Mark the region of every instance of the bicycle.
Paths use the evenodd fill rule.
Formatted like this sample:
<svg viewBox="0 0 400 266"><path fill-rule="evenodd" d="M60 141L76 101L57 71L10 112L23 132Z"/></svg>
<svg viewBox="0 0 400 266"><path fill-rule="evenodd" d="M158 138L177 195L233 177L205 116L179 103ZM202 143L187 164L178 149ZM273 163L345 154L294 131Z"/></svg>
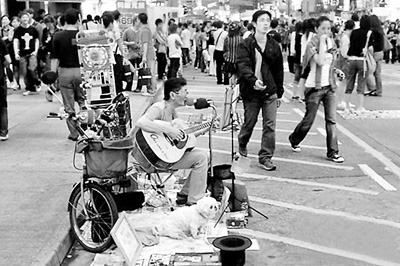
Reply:
<svg viewBox="0 0 400 266"><path fill-rule="evenodd" d="M118 95L113 102L108 108L101 110L84 110L72 116L75 126L79 133L80 137L75 147L74 158L74 167L83 171L81 180L73 186L68 205L69 218L73 234L81 245L87 250L91 252L102 252L109 248L113 242L110 232L118 218L118 207L116 203L115 197L125 192L125 188L130 187L130 180L127 176L128 153L133 147L133 139L123 134L123 128L119 123L121 118L118 114L117 110L122 104L126 104L124 96ZM75 161L75 153L83 153L85 159L85 163L82 169L77 168ZM107 136L106 140L100 140L99 137L102 132ZM81 125L90 126L90 131L84 131ZM90 118L94 118L92 122Z"/></svg>

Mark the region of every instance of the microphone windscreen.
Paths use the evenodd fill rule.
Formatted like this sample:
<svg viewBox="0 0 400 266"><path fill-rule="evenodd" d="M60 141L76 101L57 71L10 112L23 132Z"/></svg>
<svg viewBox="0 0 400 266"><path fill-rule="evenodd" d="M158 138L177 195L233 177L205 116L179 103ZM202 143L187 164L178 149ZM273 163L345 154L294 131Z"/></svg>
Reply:
<svg viewBox="0 0 400 266"><path fill-rule="evenodd" d="M210 107L210 103L206 100L208 99L202 98L198 98L194 104L195 109L204 109Z"/></svg>
<svg viewBox="0 0 400 266"><path fill-rule="evenodd" d="M193 106L195 104L196 100L192 98L187 98L186 101L186 106Z"/></svg>

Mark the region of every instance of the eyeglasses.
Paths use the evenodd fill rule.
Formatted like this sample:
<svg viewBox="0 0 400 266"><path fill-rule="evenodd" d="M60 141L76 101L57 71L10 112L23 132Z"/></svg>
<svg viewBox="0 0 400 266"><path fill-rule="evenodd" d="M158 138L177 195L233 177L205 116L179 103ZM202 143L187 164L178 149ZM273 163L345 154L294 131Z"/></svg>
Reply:
<svg viewBox="0 0 400 266"><path fill-rule="evenodd" d="M269 19L261 18L256 21L258 22L271 22L271 19L267 18Z"/></svg>

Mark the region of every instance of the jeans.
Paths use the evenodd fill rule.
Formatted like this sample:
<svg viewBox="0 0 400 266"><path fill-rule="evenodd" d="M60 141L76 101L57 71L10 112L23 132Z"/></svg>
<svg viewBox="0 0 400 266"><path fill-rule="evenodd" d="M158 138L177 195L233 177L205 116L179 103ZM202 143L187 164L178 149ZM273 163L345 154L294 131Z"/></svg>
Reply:
<svg viewBox="0 0 400 266"><path fill-rule="evenodd" d="M347 94L351 94L354 88L356 77L358 78L357 83L357 93L360 94L364 94L365 89L368 76L368 75L369 74L364 72L364 61L362 60L349 60L349 68L347 78L347 85L345 93Z"/></svg>
<svg viewBox="0 0 400 266"><path fill-rule="evenodd" d="M209 158L207 153L203 151L194 149L194 150L186 152L182 158L177 162L170 167L170 168L174 170L185 169L191 169L191 173L187 178L184 184L180 193L188 196L188 203L195 203L199 200L205 196L205 194L207 183L207 178L208 166Z"/></svg>
<svg viewBox="0 0 400 266"><path fill-rule="evenodd" d="M123 62L123 58L121 55L117 54L114 55L115 59L115 63L116 62L113 66L114 73L115 85L116 94L117 94L123 91L123 81L125 77L124 76Z"/></svg>
<svg viewBox="0 0 400 266"><path fill-rule="evenodd" d="M81 108L85 103L85 97L84 99L83 91L80 85L82 81L80 72L80 68L64 68L60 67L58 73L59 71L59 86L63 100L64 107L66 113L71 114L76 112L74 106L76 100ZM79 134L75 127L75 124L70 117L66 119L67 126L70 132L70 137L77 138Z"/></svg>
<svg viewBox="0 0 400 266"><path fill-rule="evenodd" d="M183 65L187 65L186 64L191 62L191 61L189 53L189 48L181 48L182 52L182 61Z"/></svg>
<svg viewBox="0 0 400 266"><path fill-rule="evenodd" d="M0 136L5 137L8 133L8 113L7 94L7 89L4 78L1 82L0 80Z"/></svg>
<svg viewBox="0 0 400 266"><path fill-rule="evenodd" d="M37 65L37 57L33 55L27 55L25 56L21 56L20 59L20 76L24 78L24 81L26 86L26 90L35 92L36 90L35 86L40 84L40 82L38 78Z"/></svg>
<svg viewBox="0 0 400 266"><path fill-rule="evenodd" d="M157 53L157 66L158 70L157 71L158 75L158 79L163 79L163 75L164 76L167 63L166 53Z"/></svg>
<svg viewBox="0 0 400 266"><path fill-rule="evenodd" d="M253 98L249 100L243 100L244 110L244 123L239 133L238 138L239 145L246 146L249 141L253 131L254 127L257 122L260 109L262 110L263 124L261 147L258 154L259 158L259 162L265 159L270 159L273 157L275 149L275 130L276 126L277 104L277 94L269 95L266 99Z"/></svg>
<svg viewBox="0 0 400 266"><path fill-rule="evenodd" d="M310 129L315 119L321 101L323 102L325 118L325 126L327 134L326 139L327 153L328 158L334 154L339 152L338 147L337 137L336 130L336 97L335 93L330 86L317 90L313 88L306 94L306 112L304 117L300 123L296 127L294 131L290 136L290 141L292 145L298 145L302 141L303 141Z"/></svg>
<svg viewBox="0 0 400 266"><path fill-rule="evenodd" d="M381 74L383 55L383 51L379 52L375 52L374 55L373 55L377 65L375 72L374 71L373 75L369 75L368 79L367 80L367 84L368 90L373 91L375 91L377 95L382 95L382 79Z"/></svg>
<svg viewBox="0 0 400 266"><path fill-rule="evenodd" d="M170 58L170 65L168 71L167 77L168 79L172 77L176 78L177 77L177 73L179 69L180 65L180 58Z"/></svg>
<svg viewBox="0 0 400 266"><path fill-rule="evenodd" d="M223 67L224 61L225 61L223 56L224 52L223 51L215 50L214 53L214 58L216 62L216 71L217 83L221 84L224 83L225 85L229 85L229 78L228 73L223 73ZM223 79L223 75L224 77L224 82Z"/></svg>

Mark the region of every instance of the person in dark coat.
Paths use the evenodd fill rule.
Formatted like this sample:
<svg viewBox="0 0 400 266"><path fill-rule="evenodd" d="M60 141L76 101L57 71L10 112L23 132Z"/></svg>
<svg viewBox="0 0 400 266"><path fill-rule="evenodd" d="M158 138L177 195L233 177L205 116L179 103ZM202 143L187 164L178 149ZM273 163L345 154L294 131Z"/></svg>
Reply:
<svg viewBox="0 0 400 266"><path fill-rule="evenodd" d="M267 35L271 22L271 14L267 11L261 10L255 12L252 18L252 22L255 28L255 34L250 36L238 45L238 51L237 59L238 69L238 81L243 102L244 108L244 123L238 136L239 148L240 155L247 156L247 146L255 126L260 109L262 110L263 122L263 128L261 144L261 148L258 153L260 166L269 171L274 171L276 167L271 160L274 154L275 148L275 132L277 108L280 106L280 100L284 92L283 83L283 58L280 46L272 37Z"/></svg>

